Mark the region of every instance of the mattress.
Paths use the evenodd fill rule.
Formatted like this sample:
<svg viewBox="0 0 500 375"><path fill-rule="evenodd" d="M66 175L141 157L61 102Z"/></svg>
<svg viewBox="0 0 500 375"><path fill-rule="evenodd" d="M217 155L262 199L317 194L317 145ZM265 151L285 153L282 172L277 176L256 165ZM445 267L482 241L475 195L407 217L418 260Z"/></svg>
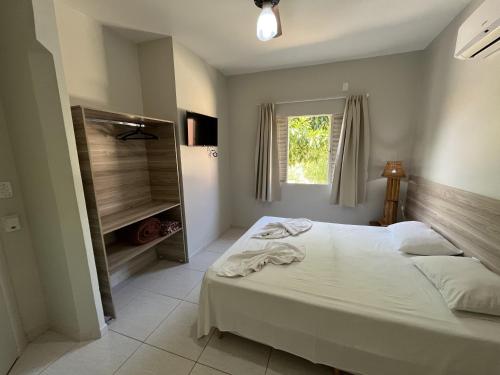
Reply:
<svg viewBox="0 0 500 375"><path fill-rule="evenodd" d="M410 257L395 250L391 245L390 234L386 228L359 226L314 222L311 230L298 236L283 239L293 244L306 246L306 257L303 262L286 265L266 265L262 271L242 278L227 278L217 276L214 270L231 254L261 247L266 240L251 239L251 235L267 223L284 219L264 216L224 254L205 274L200 295L198 330L200 337L207 334L215 327L299 356L314 362L365 375L460 374L500 374L500 318L472 313L455 313L449 310L438 291L412 263Z"/></svg>

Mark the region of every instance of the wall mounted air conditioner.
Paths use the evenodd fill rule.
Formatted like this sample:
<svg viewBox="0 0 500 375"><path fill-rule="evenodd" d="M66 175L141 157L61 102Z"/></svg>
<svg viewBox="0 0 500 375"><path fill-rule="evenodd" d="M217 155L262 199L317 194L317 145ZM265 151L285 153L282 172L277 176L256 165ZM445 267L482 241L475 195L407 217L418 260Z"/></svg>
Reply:
<svg viewBox="0 0 500 375"><path fill-rule="evenodd" d="M461 26L458 32L455 55L456 58L466 60L464 59L485 58L500 49L500 0L485 0Z"/></svg>

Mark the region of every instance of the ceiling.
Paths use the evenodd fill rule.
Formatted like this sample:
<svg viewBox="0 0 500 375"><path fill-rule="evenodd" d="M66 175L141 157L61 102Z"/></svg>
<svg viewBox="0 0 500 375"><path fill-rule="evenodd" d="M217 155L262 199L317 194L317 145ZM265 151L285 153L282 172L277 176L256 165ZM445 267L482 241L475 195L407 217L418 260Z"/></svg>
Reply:
<svg viewBox="0 0 500 375"><path fill-rule="evenodd" d="M105 24L116 27L128 38L137 42L156 38L160 35L170 35L205 59L208 63L229 75L289 67L303 66L358 58L392 54L424 49L471 0L281 0L280 9L284 33L283 37L265 43L258 41L255 35L256 20L260 10L250 0L63 0L69 5ZM123 31L124 28L143 32Z"/></svg>

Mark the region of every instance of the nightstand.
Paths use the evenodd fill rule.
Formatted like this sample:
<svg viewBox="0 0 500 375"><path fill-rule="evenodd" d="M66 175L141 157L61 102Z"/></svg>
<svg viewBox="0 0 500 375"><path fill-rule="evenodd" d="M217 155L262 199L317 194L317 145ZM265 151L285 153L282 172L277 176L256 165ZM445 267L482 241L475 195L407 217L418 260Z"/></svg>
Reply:
<svg viewBox="0 0 500 375"><path fill-rule="evenodd" d="M369 224L370 226L374 226L387 227L387 224L383 223L382 220L373 220L375 221L370 221Z"/></svg>

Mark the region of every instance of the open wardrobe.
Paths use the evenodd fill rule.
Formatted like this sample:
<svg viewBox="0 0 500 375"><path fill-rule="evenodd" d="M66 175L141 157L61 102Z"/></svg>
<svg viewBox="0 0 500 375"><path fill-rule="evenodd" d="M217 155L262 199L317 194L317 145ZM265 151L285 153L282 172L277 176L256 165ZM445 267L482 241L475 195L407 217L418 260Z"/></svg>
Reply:
<svg viewBox="0 0 500 375"><path fill-rule="evenodd" d="M72 114L94 252L104 312L107 318L116 318L116 311L113 302L113 290L132 275L159 259L169 259L185 263L187 259L185 241L185 230L179 154L173 122L126 114L108 112L76 106L72 108Z"/></svg>

